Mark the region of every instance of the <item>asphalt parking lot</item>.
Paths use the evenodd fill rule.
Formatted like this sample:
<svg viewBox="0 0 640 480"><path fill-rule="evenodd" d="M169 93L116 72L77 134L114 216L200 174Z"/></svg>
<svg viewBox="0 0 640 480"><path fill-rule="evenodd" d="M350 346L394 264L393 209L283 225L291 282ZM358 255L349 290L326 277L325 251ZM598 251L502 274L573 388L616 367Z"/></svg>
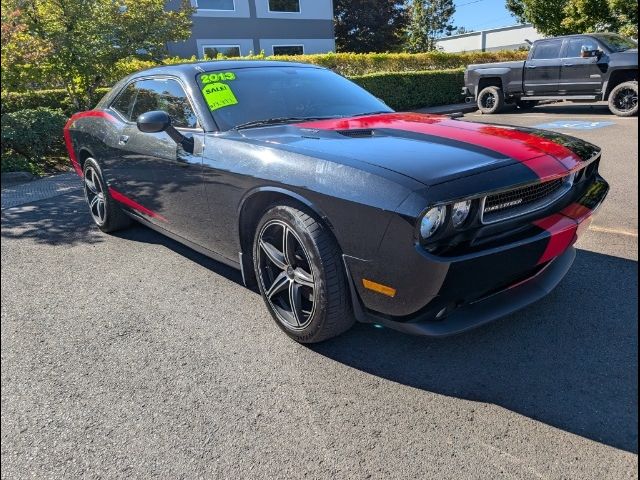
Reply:
<svg viewBox="0 0 640 480"><path fill-rule="evenodd" d="M604 147L601 171L612 185L611 195L578 245L578 256L570 273L549 297L523 311L473 332L442 340L411 337L361 324L340 338L312 347L301 346L288 339L273 323L257 294L242 287L240 274L140 226L109 237L93 227L79 190L6 209L2 213L1 280L2 478L292 478L611 479L638 478L638 359L637 264L638 120L612 117L603 106L549 105L526 112L487 116L467 114L468 120L530 126L558 122L551 128L580 137Z"/></svg>

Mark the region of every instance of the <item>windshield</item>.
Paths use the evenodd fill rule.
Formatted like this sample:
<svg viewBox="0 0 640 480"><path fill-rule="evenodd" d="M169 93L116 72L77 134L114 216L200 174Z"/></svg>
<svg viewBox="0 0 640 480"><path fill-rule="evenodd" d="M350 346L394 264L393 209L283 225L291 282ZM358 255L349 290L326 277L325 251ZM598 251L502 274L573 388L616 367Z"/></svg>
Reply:
<svg viewBox="0 0 640 480"><path fill-rule="evenodd" d="M246 68L208 72L198 75L198 84L213 116L221 130L227 130L251 122L285 118L298 119L351 116L375 112L391 112L392 110L381 101L357 85L334 73L324 69L289 66Z"/></svg>
<svg viewBox="0 0 640 480"><path fill-rule="evenodd" d="M614 34L602 34L596 36L599 40L603 42L607 48L613 52L619 52L631 49L637 49L638 46L636 41Z"/></svg>

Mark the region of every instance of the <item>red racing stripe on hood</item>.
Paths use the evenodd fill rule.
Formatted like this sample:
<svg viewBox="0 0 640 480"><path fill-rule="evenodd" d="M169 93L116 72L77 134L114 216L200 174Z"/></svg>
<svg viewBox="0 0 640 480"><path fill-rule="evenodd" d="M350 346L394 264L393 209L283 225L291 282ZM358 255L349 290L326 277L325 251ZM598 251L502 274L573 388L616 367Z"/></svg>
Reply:
<svg viewBox="0 0 640 480"><path fill-rule="evenodd" d="M402 130L450 139L486 148L502 154L522 163L534 172L542 180L549 180L564 175L579 164L580 158L568 149L549 140L512 128L453 120L445 116L410 113L391 113L344 119L334 119L300 123L297 127L324 130L374 129L378 128Z"/></svg>
<svg viewBox="0 0 640 480"><path fill-rule="evenodd" d="M77 120L88 117L99 117L104 118L110 121L117 121L114 117L106 112L99 110L89 110L91 111L80 112L72 115L63 128L63 134L70 161L74 169L79 176L83 178L83 171L74 149L70 131L70 129Z"/></svg>

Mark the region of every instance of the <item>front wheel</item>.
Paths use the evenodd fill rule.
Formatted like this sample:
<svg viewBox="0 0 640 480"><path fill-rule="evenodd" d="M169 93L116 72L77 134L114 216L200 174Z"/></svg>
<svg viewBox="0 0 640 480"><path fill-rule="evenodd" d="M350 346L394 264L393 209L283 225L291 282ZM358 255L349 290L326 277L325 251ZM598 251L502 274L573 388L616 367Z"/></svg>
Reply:
<svg viewBox="0 0 640 480"><path fill-rule="evenodd" d="M312 216L293 206L277 205L267 210L258 225L255 235L253 249L254 268L259 288L266 305L277 324L288 336L301 343L316 343L338 335L351 327L354 321L349 302L346 276L342 264L341 252L334 238L325 225Z"/></svg>
<svg viewBox="0 0 640 480"><path fill-rule="evenodd" d="M479 110L484 114L492 114L497 113L504 107L505 103L504 93L500 87L490 86L485 88L478 94L477 103Z"/></svg>
<svg viewBox="0 0 640 480"><path fill-rule="evenodd" d="M610 111L617 116L624 117L629 117L637 115L638 111L638 81L628 81L616 86L611 92L608 101Z"/></svg>

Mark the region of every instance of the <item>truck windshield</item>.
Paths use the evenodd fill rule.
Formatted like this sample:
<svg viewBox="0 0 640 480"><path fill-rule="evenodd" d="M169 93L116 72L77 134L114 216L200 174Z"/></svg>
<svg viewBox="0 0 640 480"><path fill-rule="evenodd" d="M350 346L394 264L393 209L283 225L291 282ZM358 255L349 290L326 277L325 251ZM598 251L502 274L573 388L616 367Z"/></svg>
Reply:
<svg viewBox="0 0 640 480"><path fill-rule="evenodd" d="M237 126L279 120L284 123L284 119L298 120L361 115L374 112L389 112L393 111L381 101L362 88L346 79L330 71L313 67L266 66L255 68L238 68L229 70L207 72L198 75L198 86L216 122L221 130L229 130Z"/></svg>
<svg viewBox="0 0 640 480"><path fill-rule="evenodd" d="M638 47L637 42L631 39L614 34L602 34L596 36L599 40L603 42L607 48L613 52L620 52L625 51L631 49L637 49Z"/></svg>

